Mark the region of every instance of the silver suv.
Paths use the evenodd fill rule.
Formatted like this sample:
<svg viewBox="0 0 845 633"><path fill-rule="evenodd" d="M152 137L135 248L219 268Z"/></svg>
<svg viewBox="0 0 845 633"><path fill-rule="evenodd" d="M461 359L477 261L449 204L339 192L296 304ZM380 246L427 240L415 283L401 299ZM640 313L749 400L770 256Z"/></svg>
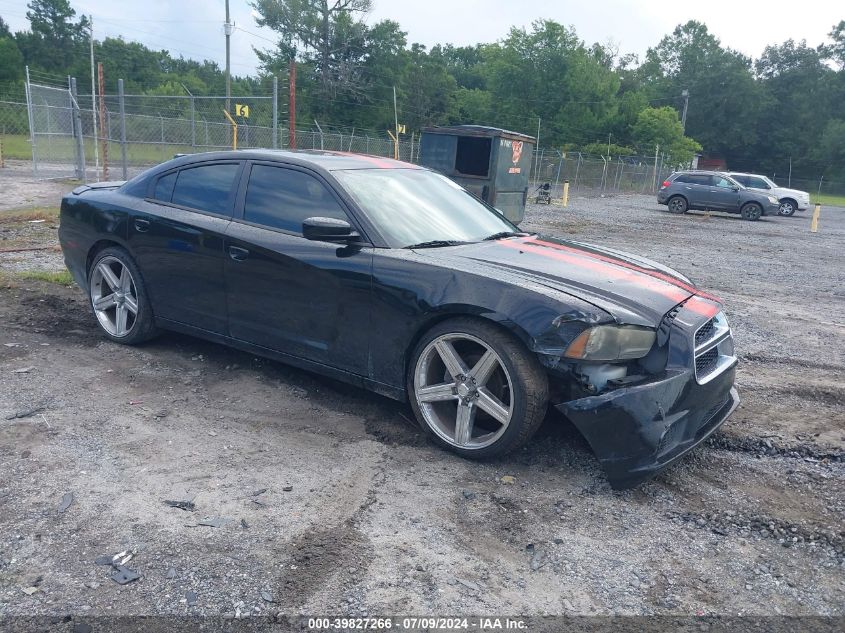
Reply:
<svg viewBox="0 0 845 633"><path fill-rule="evenodd" d="M661 186L657 194L657 203L666 205L672 213L685 213L691 209L720 211L740 214L745 220L756 220L765 215L778 215L781 205L776 197L757 190L745 187L725 173L708 171L682 171L673 173Z"/></svg>

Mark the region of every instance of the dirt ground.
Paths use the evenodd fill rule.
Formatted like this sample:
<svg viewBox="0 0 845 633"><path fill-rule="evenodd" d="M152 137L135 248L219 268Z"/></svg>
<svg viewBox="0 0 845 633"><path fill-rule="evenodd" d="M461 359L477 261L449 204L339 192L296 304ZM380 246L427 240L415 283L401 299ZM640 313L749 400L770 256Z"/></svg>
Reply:
<svg viewBox="0 0 845 633"><path fill-rule="evenodd" d="M567 421L551 413L533 443L515 455L478 464L445 453L426 441L406 406L323 378L186 336L169 334L138 348L121 347L100 337L81 290L20 276L25 267L52 270L62 264L55 250L39 259L0 255L0 615L255 614L500 614L845 615L845 209L824 208L819 234L809 233L809 214L750 222L717 214L670 215L649 196L574 197L568 208L530 206L523 228L616 247L666 262L725 299L741 360L737 378L742 404L718 435L669 470L633 491L612 492L586 444ZM48 246L55 243L55 222L10 221L0 212L0 239ZM26 182L2 201L6 211L55 199L68 185ZM95 560L126 550L135 554L126 566L142 577L124 586L111 580L112 568ZM192 500L194 512L168 506L163 500Z"/></svg>

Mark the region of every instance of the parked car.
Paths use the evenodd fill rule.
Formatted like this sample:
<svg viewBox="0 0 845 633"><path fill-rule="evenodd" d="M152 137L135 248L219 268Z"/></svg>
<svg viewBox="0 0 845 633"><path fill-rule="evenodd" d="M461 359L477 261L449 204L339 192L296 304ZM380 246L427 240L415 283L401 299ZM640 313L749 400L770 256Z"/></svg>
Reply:
<svg viewBox="0 0 845 633"><path fill-rule="evenodd" d="M657 263L610 249L521 232L494 209L447 178L429 170L393 160L337 153L250 150L191 155L171 160L127 182L80 186L62 199L59 236L67 267L87 294L97 323L108 340L134 345L152 338L160 327L193 335L349 382L410 404L420 424L437 443L465 457L486 457L514 450L529 439L543 420L549 403L568 417L587 439L615 487L633 486L697 446L723 423L737 405L734 342L719 299L697 288L687 277Z"/></svg>
<svg viewBox="0 0 845 633"><path fill-rule="evenodd" d="M686 213L689 209L721 211L740 214L745 220L757 220L764 215L777 215L781 209L777 197L744 187L725 173L705 171L682 171L673 173L661 186L657 194L658 204L665 204L672 213Z"/></svg>
<svg viewBox="0 0 845 633"><path fill-rule="evenodd" d="M760 190L777 198L780 205L779 215L792 216L796 210L805 211L810 205L810 197L808 192L778 186L770 179L762 175L733 172L728 172L728 175L741 184L746 187Z"/></svg>

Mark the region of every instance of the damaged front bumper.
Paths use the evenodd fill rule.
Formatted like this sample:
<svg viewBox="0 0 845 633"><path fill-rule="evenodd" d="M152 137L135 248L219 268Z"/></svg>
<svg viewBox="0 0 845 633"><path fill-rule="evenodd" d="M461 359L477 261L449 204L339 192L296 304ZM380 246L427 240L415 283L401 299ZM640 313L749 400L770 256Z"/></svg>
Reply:
<svg viewBox="0 0 845 633"><path fill-rule="evenodd" d="M631 488L652 476L691 450L718 429L739 404L739 397L734 385L736 367L736 363L705 384L698 384L691 369L670 370L659 379L555 405L579 430L588 441L613 487L617 489Z"/></svg>

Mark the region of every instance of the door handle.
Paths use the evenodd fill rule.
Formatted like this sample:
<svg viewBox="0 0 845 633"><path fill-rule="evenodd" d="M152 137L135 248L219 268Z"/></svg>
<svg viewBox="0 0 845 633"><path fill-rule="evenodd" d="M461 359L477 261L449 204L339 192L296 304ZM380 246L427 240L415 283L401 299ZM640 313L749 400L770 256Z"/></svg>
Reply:
<svg viewBox="0 0 845 633"><path fill-rule="evenodd" d="M228 250L230 258L236 261L242 261L246 259L249 255L249 251L246 249L234 246L229 246Z"/></svg>
<svg viewBox="0 0 845 633"><path fill-rule="evenodd" d="M150 221L143 219L135 219L134 224L136 231L143 233L148 231L150 227Z"/></svg>

